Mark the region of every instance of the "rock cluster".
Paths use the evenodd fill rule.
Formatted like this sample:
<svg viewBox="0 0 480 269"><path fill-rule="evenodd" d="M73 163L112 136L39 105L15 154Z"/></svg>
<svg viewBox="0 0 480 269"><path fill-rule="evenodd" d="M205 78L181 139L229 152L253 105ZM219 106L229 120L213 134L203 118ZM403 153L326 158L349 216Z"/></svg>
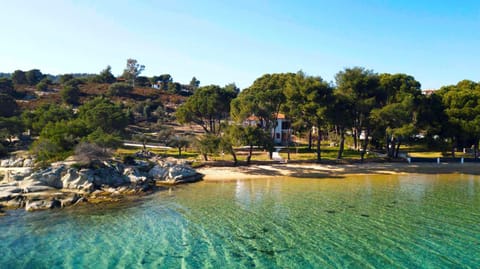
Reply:
<svg viewBox="0 0 480 269"><path fill-rule="evenodd" d="M119 162L112 161L99 163L87 168L77 168L60 162L45 169L34 172L29 169L23 172L11 173L6 180L0 183L0 207L16 208L25 207L27 211L54 208L59 208L76 204L94 198L118 195L142 193L151 189L157 184L175 184L191 182L201 180L203 176L184 163L170 160L166 161L154 159L150 161L139 161L135 165L127 166Z"/></svg>
<svg viewBox="0 0 480 269"><path fill-rule="evenodd" d="M30 158L12 158L8 159L4 159L0 161L0 167L33 167L35 162L34 159Z"/></svg>

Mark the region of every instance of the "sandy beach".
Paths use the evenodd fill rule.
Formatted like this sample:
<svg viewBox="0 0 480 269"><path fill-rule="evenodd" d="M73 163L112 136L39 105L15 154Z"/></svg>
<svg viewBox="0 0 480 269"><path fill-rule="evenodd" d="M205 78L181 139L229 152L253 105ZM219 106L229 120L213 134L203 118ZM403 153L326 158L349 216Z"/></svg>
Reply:
<svg viewBox="0 0 480 269"><path fill-rule="evenodd" d="M276 176L304 178L319 178L338 177L359 174L406 174L410 173L423 174L440 174L459 173L476 175L480 175L480 164L476 163L467 163L463 164L457 163L443 163L439 164L433 163L417 163L413 164L401 163L375 163L353 164L342 164L334 165L305 163L306 164L279 164L257 165L230 167L206 166L196 169L196 171L205 175L204 180L209 181L236 180L241 179L264 178Z"/></svg>

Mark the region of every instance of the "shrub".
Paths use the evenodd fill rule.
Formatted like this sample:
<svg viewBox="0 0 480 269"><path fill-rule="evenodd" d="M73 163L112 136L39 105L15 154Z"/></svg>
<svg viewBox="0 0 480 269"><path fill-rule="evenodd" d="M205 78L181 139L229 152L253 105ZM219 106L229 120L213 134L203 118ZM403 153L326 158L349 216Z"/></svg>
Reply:
<svg viewBox="0 0 480 269"><path fill-rule="evenodd" d="M130 85L126 83L114 83L109 87L108 91L108 95L111 96L124 96L132 92L133 91L133 87Z"/></svg>

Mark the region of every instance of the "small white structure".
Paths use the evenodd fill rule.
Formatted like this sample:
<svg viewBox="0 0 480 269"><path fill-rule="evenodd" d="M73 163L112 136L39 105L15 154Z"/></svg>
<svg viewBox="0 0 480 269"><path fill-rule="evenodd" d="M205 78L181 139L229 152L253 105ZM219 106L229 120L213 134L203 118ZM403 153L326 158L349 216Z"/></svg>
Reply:
<svg viewBox="0 0 480 269"><path fill-rule="evenodd" d="M292 133L290 120L286 118L284 114L279 113L277 116L277 122L275 128L272 129L272 135L274 138L274 143L280 145L287 145L290 140L289 137ZM247 118L244 122L244 126L257 126L264 127L262 123L259 118L253 115Z"/></svg>

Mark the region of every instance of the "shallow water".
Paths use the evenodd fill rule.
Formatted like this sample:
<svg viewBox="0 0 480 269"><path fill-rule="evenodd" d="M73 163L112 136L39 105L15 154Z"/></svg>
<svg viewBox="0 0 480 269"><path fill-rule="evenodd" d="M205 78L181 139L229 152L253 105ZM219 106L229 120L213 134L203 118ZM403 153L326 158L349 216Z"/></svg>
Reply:
<svg viewBox="0 0 480 269"><path fill-rule="evenodd" d="M203 182L177 187L169 191L160 192L132 203L94 206L29 213L20 210L8 212L7 216L0 218L0 268L259 268L449 268L476 267L480 265L480 176L452 175L361 176L332 179L295 179L279 178L221 182Z"/></svg>

